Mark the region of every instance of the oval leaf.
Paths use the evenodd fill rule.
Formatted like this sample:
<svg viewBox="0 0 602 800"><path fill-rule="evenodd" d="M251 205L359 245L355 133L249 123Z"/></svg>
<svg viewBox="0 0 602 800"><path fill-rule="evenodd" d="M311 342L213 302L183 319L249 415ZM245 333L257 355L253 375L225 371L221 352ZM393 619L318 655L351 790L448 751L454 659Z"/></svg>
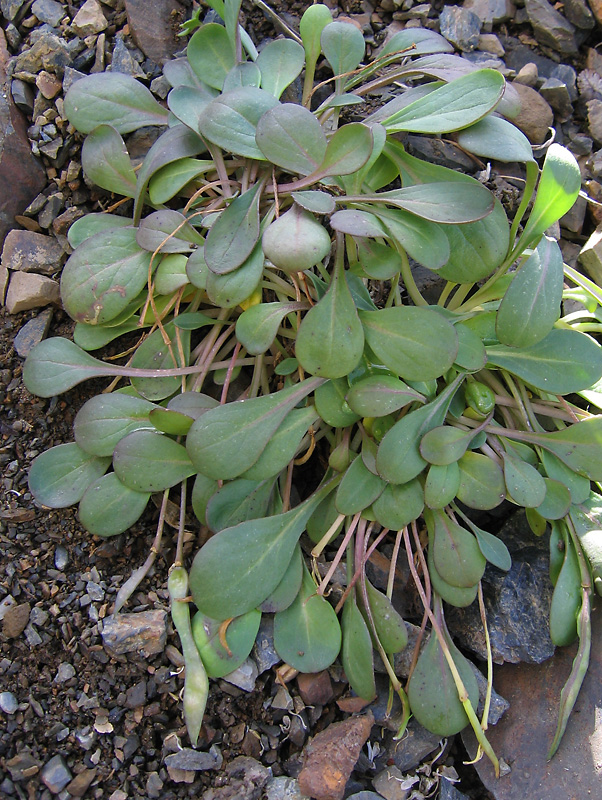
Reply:
<svg viewBox="0 0 602 800"><path fill-rule="evenodd" d="M166 436L150 431L138 430L121 439L114 451L113 464L115 472L120 480L128 487L139 492L158 492L171 487L195 473L195 469L183 446Z"/></svg>
<svg viewBox="0 0 602 800"><path fill-rule="evenodd" d="M106 472L110 464L110 458L100 458L83 451L75 442L52 447L34 459L29 471L29 488L37 502L50 508L64 508L80 501L87 487Z"/></svg>
<svg viewBox="0 0 602 800"><path fill-rule="evenodd" d="M136 177L124 141L115 128L110 125L100 125L87 136L83 144L81 156L83 170L89 180L106 190L129 197L134 197L136 189Z"/></svg>
<svg viewBox="0 0 602 800"><path fill-rule="evenodd" d="M280 39L270 42L263 48L255 62L261 73L261 87L279 99L283 91L298 77L302 70L305 62L305 53L303 47L291 39Z"/></svg>
<svg viewBox="0 0 602 800"><path fill-rule="evenodd" d="M219 215L208 233L204 249L204 255L205 261L211 271L217 274L224 274L232 271L244 263L253 250L259 238L260 228L259 211L262 183L258 183L238 197Z"/></svg>
<svg viewBox="0 0 602 800"><path fill-rule="evenodd" d="M150 493L139 492L126 487L119 479L115 473L112 472L103 476L88 487L80 501L78 513L79 520L86 530L93 534L104 537L115 536L127 530L140 518L148 503Z"/></svg>
<svg viewBox="0 0 602 800"><path fill-rule="evenodd" d="M124 437L135 430L144 429L151 430L153 426L149 420L149 414L156 406L145 399L118 393L97 395L88 400L76 415L74 423L74 435L77 443L85 451L98 456L111 456L117 443Z"/></svg>
<svg viewBox="0 0 602 800"><path fill-rule="evenodd" d="M266 157L256 143L255 138L257 124L266 111L278 105L278 101L270 94L258 88L246 86L224 93L207 105L199 123L199 131L206 139L235 154L264 161Z"/></svg>
<svg viewBox="0 0 602 800"><path fill-rule="evenodd" d="M321 125L313 114L306 108L293 104L278 104L262 116L257 125L256 142L261 151L269 161L291 172L307 175L314 172L323 160L327 147L327 140Z"/></svg>

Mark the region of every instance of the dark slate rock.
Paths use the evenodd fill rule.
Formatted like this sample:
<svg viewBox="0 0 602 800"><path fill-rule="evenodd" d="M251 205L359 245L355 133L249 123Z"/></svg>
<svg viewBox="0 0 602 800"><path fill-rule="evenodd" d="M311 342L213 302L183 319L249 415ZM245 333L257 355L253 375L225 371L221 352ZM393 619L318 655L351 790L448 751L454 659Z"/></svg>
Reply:
<svg viewBox="0 0 602 800"><path fill-rule="evenodd" d="M11 93L13 101L19 110L30 116L32 115L34 103L34 95L32 87L30 85L19 79L13 79L11 83Z"/></svg>
<svg viewBox="0 0 602 800"><path fill-rule="evenodd" d="M25 51L18 56L15 63L15 72L23 71L36 74L43 69L54 74L61 76L65 68L71 64L71 55L65 41L51 32L42 32L30 49Z"/></svg>
<svg viewBox="0 0 602 800"><path fill-rule="evenodd" d="M564 0L563 6L565 15L568 21L578 28L589 31L593 29L596 23L595 18L585 0Z"/></svg>
<svg viewBox="0 0 602 800"><path fill-rule="evenodd" d="M265 615L263 615L252 652L252 656L257 666L258 674L261 674L280 662L281 660L274 647L274 640L273 617Z"/></svg>
<svg viewBox="0 0 602 800"><path fill-rule="evenodd" d="M2 252L2 263L9 269L27 272L34 272L50 276L56 273L62 265L65 255L62 248L55 238L30 231L14 229L7 234Z"/></svg>
<svg viewBox="0 0 602 800"><path fill-rule="evenodd" d="M406 732L401 740L396 740L394 731L386 731L383 740L381 754L377 760L383 764L394 765L403 773L410 771L416 767L431 753L439 747L441 737L428 731L412 718L408 724Z"/></svg>
<svg viewBox="0 0 602 800"><path fill-rule="evenodd" d="M194 750L190 748L184 748L176 753L165 756L165 766L172 769L179 769L192 771L219 770L223 764L223 759L218 748L214 744L208 752Z"/></svg>
<svg viewBox="0 0 602 800"><path fill-rule="evenodd" d="M9 57L3 33L0 31L0 186L11 187L9 191L0 192L0 243L4 240L7 232L14 227L14 216L21 213L46 184L45 170L32 154L27 134L27 122L10 98L9 87L5 69Z"/></svg>
<svg viewBox="0 0 602 800"><path fill-rule="evenodd" d="M578 51L578 46L575 37L575 27L561 14L557 11L545 0L525 0L525 6L535 37L540 44L547 46L564 55L575 55Z"/></svg>
<svg viewBox="0 0 602 800"><path fill-rule="evenodd" d="M441 780L440 787L439 800L469 800L469 798L463 793L458 790L449 780L442 778Z"/></svg>
<svg viewBox="0 0 602 800"><path fill-rule="evenodd" d="M135 77L145 77L145 74L141 68L139 63L133 57L124 42L122 34L117 34L111 62L111 71L126 74Z"/></svg>
<svg viewBox="0 0 602 800"><path fill-rule="evenodd" d="M462 51L471 51L475 49L478 43L481 27L481 21L477 15L473 12L457 6L445 6L440 13L440 31L443 36Z"/></svg>
<svg viewBox="0 0 602 800"><path fill-rule="evenodd" d="M53 313L52 309L46 309L37 316L25 324L20 330L14 340L14 346L17 353L21 358L26 358L36 344L41 342L46 337L52 319Z"/></svg>
<svg viewBox="0 0 602 800"><path fill-rule="evenodd" d="M564 64L558 64L553 69L549 77L561 80L567 88L567 89L571 103L578 99L578 92L576 84L577 80L577 73L570 65Z"/></svg>
<svg viewBox="0 0 602 800"><path fill-rule="evenodd" d="M64 6L54 0L35 0L32 6L32 11L41 22L46 23L55 28L59 25L60 21L66 16L66 11Z"/></svg>
<svg viewBox="0 0 602 800"><path fill-rule="evenodd" d="M53 794L57 794L63 790L72 779L72 775L69 769L60 755L56 755L50 759L41 772L41 779L44 784Z"/></svg>
<svg viewBox="0 0 602 800"><path fill-rule="evenodd" d="M20 10L25 4L25 0L0 0L0 10L6 19L12 21L16 18Z"/></svg>
<svg viewBox="0 0 602 800"><path fill-rule="evenodd" d="M539 664L554 655L554 648L549 633L549 610L552 593L552 587L548 572L549 567L548 536L537 538L531 532L523 512L516 512L504 525L498 535L506 544L512 556L512 568L506 573L488 565L482 581L493 660L497 663L525 661ZM487 654L483 629L477 604L462 609L448 607L446 618L454 640L461 646L473 651L485 661Z"/></svg>
<svg viewBox="0 0 602 800"><path fill-rule="evenodd" d="M540 94L550 105L554 110L557 121L561 122L565 122L569 120L573 113L573 109L568 89L565 83L557 78L547 78L539 89Z"/></svg>

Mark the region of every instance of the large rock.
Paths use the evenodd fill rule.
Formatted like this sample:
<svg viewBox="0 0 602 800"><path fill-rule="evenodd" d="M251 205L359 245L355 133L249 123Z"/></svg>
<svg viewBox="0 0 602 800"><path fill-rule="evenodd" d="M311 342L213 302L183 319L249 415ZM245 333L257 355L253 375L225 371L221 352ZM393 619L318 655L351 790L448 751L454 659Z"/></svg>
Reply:
<svg viewBox="0 0 602 800"><path fill-rule="evenodd" d="M27 135L27 122L21 113L15 106L11 98L5 68L9 56L3 31L0 30L0 186L5 187L0 194L0 244L4 239L7 232L15 226L14 218L16 214L21 214L37 194L42 190L46 183L46 177L42 166L32 154ZM6 187L11 187L7 192Z"/></svg>
<svg viewBox="0 0 602 800"><path fill-rule="evenodd" d="M154 0L150 3L146 0L125 0L125 6L131 34L135 42L147 57L160 64L171 58L175 52L183 48L183 40L177 37L178 27L186 18L187 14L186 9L189 4L186 0Z"/></svg>
<svg viewBox="0 0 602 800"><path fill-rule="evenodd" d="M8 312L12 314L32 309L60 303L60 288L58 282L47 277L33 273L17 271L12 273L8 287L5 304Z"/></svg>
<svg viewBox="0 0 602 800"><path fill-rule="evenodd" d="M519 113L512 121L527 137L532 144L542 144L548 137L548 129L553 125L554 115L551 107L543 97L534 89L515 81L511 84L518 94L521 102L521 109Z"/></svg>
<svg viewBox="0 0 602 800"><path fill-rule="evenodd" d="M55 238L29 231L14 229L7 234L2 252L2 264L10 270L20 270L24 272L35 272L49 276L54 274L60 270L65 256L63 249Z"/></svg>
<svg viewBox="0 0 602 800"><path fill-rule="evenodd" d="M535 37L540 44L547 46L562 54L568 54L575 55L578 51L574 26L546 0L525 0L525 6Z"/></svg>

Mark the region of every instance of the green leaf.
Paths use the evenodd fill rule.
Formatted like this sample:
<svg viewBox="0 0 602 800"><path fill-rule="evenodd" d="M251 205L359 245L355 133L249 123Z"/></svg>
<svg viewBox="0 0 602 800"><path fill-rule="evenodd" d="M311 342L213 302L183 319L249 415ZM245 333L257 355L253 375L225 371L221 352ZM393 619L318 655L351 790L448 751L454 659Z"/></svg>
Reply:
<svg viewBox="0 0 602 800"><path fill-rule="evenodd" d="M152 213L140 222L136 236L137 243L145 250L151 253L157 251L163 253L188 253L193 249L191 245L203 245L204 239L188 221L186 216L176 210L164 209Z"/></svg>
<svg viewBox="0 0 602 800"><path fill-rule="evenodd" d="M432 545L434 563L438 573L448 584L461 588L470 588L479 582L485 569L486 561L473 534L454 521L443 510L431 510L424 515L429 531L432 535Z"/></svg>
<svg viewBox="0 0 602 800"><path fill-rule="evenodd" d="M141 249L136 240L137 229L131 227L111 229L97 234L80 245L68 259L61 274L61 295L64 308L74 320L92 324L105 323L116 317L137 296L147 283L150 260L150 254Z"/></svg>
<svg viewBox="0 0 602 800"><path fill-rule="evenodd" d="M433 560L432 539L432 535L429 533L429 540L430 544L427 550L427 563L431 584L434 591L447 603L459 608L463 608L471 605L476 598L478 590L478 584L471 587L465 588L456 587L444 581L437 571Z"/></svg>
<svg viewBox="0 0 602 800"><path fill-rule="evenodd" d="M155 291L159 294L164 295L171 295L179 289L189 284L186 268L188 259L184 254L166 254L162 259L155 273L154 280Z"/></svg>
<svg viewBox="0 0 602 800"><path fill-rule="evenodd" d="M241 62L233 67L225 78L222 91L225 92L244 86L251 86L260 87L262 80L262 76L260 70L255 62Z"/></svg>
<svg viewBox="0 0 602 800"><path fill-rule="evenodd" d="M537 507L537 511L544 519L551 520L561 519L565 517L569 510L571 505L571 496L569 490L561 482L548 478L544 478L545 488L545 498L541 504Z"/></svg>
<svg viewBox="0 0 602 800"><path fill-rule="evenodd" d="M538 507L545 499L546 489L544 479L535 467L507 453L503 453L504 478L509 497L521 507Z"/></svg>
<svg viewBox="0 0 602 800"><path fill-rule="evenodd" d="M387 236L387 230L375 214L365 211L354 209L346 209L335 212L329 220L330 226L335 230L358 237L364 237L381 238ZM374 210L370 207L370 211Z"/></svg>
<svg viewBox="0 0 602 800"><path fill-rule="evenodd" d="M461 147L478 156L503 162L524 162L533 161L533 152L529 140L515 125L499 117L488 116L475 124L459 132L457 136L457 142Z"/></svg>
<svg viewBox="0 0 602 800"><path fill-rule="evenodd" d="M512 560L507 547L503 541L499 538L490 533L479 528L475 525L470 525L471 529L475 535L480 549L483 555L489 563L501 570L508 571L512 565Z"/></svg>
<svg viewBox="0 0 602 800"><path fill-rule="evenodd" d="M364 37L361 32L354 24L345 22L332 22L324 27L321 33L321 48L335 76L340 76L356 69L364 57L365 49Z"/></svg>
<svg viewBox="0 0 602 800"><path fill-rule="evenodd" d="M147 188L153 175L166 165L178 161L183 158L195 156L206 150L206 146L200 136L184 125L177 125L168 129L157 139L148 152L137 175L137 184L134 207L134 220L137 224L140 219Z"/></svg>
<svg viewBox="0 0 602 800"><path fill-rule="evenodd" d="M291 460L296 456L309 427L317 420L318 414L314 406L310 405L306 408L294 409L288 414L268 443L257 461L252 467L243 473L244 477L248 477L254 480L261 480L278 475L283 470L287 467Z"/></svg>
<svg viewBox="0 0 602 800"><path fill-rule="evenodd" d="M104 474L110 465L110 458L101 458L90 454L81 449L75 442L52 447L34 459L29 470L29 488L37 502L50 508L65 508L80 501L87 487Z"/></svg>
<svg viewBox="0 0 602 800"><path fill-rule="evenodd" d="M144 430L137 430L120 440L115 449L113 457L114 470L120 480L128 487L139 492L155 492L162 491L193 475L196 471L184 447L168 437L155 432Z"/></svg>
<svg viewBox="0 0 602 800"><path fill-rule="evenodd" d="M255 355L263 353L269 349L275 338L284 318L299 307L297 303L272 302L270 303L261 303L250 307L241 314L236 323L236 336L238 340L250 354Z"/></svg>
<svg viewBox="0 0 602 800"><path fill-rule="evenodd" d="M537 247L515 275L502 300L497 315L496 330L500 343L514 347L527 347L535 345L544 339L560 316L564 278L563 269L563 257L557 242L553 239L543 236Z"/></svg>
<svg viewBox="0 0 602 800"><path fill-rule="evenodd" d="M111 456L115 447L121 438L134 431L141 429L152 430L153 427L149 420L149 414L156 406L147 400L118 393L96 395L88 400L76 415L74 423L74 434L77 444L88 453L99 456Z"/></svg>
<svg viewBox="0 0 602 800"><path fill-rule="evenodd" d="M454 363L468 372L477 372L485 366L487 359L485 348L483 343L479 336L471 329L460 322L455 327L459 345L458 352Z"/></svg>
<svg viewBox="0 0 602 800"><path fill-rule="evenodd" d="M386 653L398 653L406 647L408 642L407 628L403 619L394 607L391 601L386 595L374 588L370 582L366 580L366 589L370 608L379 641Z"/></svg>
<svg viewBox="0 0 602 800"><path fill-rule="evenodd" d="M492 69L484 69L461 76L412 103L391 116L382 123L389 133L404 131L439 134L469 127L495 108L503 95L505 82L501 74Z"/></svg>
<svg viewBox="0 0 602 800"><path fill-rule="evenodd" d="M23 380L28 391L40 397L51 397L66 391L86 379L112 374L112 370L101 361L92 357L72 342L61 337L51 337L36 345L27 357L23 371Z"/></svg>
<svg viewBox="0 0 602 800"><path fill-rule="evenodd" d="M383 526L395 531L400 530L411 522L419 517L424 507L424 492L421 484L416 478L406 483L398 485L388 484L373 505L372 510L377 521Z"/></svg>
<svg viewBox="0 0 602 800"><path fill-rule="evenodd" d="M213 161L203 160L185 157L163 167L154 173L149 183L149 194L152 203L156 205L163 204L176 195L192 180L214 168Z"/></svg>
<svg viewBox="0 0 602 800"><path fill-rule="evenodd" d="M575 158L569 150L554 142L547 151L534 203L528 220L521 236L521 242L527 243L533 241L540 236L553 224L572 208L581 188L581 173Z"/></svg>
<svg viewBox="0 0 602 800"><path fill-rule="evenodd" d="M552 453L542 448L540 452L541 462L546 472L547 476L564 484L569 490L573 504L585 503L590 496L590 482L587 477L577 473L568 467Z"/></svg>
<svg viewBox="0 0 602 800"><path fill-rule="evenodd" d="M311 514L330 490L332 485L326 485L297 507L288 512L257 520L249 520L220 532L211 538L196 555L190 571L190 586L196 606L202 612L219 620L242 614L258 606L277 588L289 565L298 541Z"/></svg>
<svg viewBox="0 0 602 800"><path fill-rule="evenodd" d="M471 283L479 281L491 274L504 260L508 249L510 228L503 206L496 197L492 212L482 219L475 222L459 225L447 225L440 228L448 240L449 256L444 266L437 270L437 274L447 280L459 283Z"/></svg>
<svg viewBox="0 0 602 800"><path fill-rule="evenodd" d="M219 406L202 415L193 425L187 437L187 449L198 471L215 479L231 479L241 475L255 463L287 415L297 404L322 382L318 379L308 379L291 387L269 395Z"/></svg>
<svg viewBox="0 0 602 800"><path fill-rule="evenodd" d="M305 11L302 17L299 25L299 29L306 55L307 64L314 66L321 54L321 34L325 26L332 22L332 14L330 10L327 6L320 4L316 4L308 7Z"/></svg>
<svg viewBox="0 0 602 800"><path fill-rule="evenodd" d="M361 416L355 413L346 402L346 394L349 387L346 379L331 380L323 384L316 389L314 397L317 411L320 416L327 424L337 428L344 428L359 420Z"/></svg>
<svg viewBox="0 0 602 800"><path fill-rule="evenodd" d="M83 144L81 156L83 170L89 180L106 190L129 197L134 197L136 189L136 177L124 141L115 128L110 125L100 125L87 136Z"/></svg>
<svg viewBox="0 0 602 800"><path fill-rule="evenodd" d="M447 263L450 256L450 246L445 232L449 226L444 229L437 225L405 210L376 207L372 209L374 214L386 230L385 235L397 244L401 245L409 255L421 264L431 269L438 269Z"/></svg>
<svg viewBox="0 0 602 800"><path fill-rule="evenodd" d="M256 143L266 158L273 163L291 172L307 175L314 172L324 159L327 147L327 140L321 125L316 118L307 108L294 104L278 104L264 114L257 124Z"/></svg>
<svg viewBox="0 0 602 800"><path fill-rule="evenodd" d="M598 595L602 595L602 542L600 516L600 496L592 492L587 500L578 506L573 506L570 511L570 516L584 553L590 564L594 581L594 587Z"/></svg>
<svg viewBox="0 0 602 800"><path fill-rule="evenodd" d="M163 330L169 341L165 343L162 330L157 330L150 334L141 345L137 347L131 363L132 367L150 369L170 369L187 366L190 349L190 333L186 331L177 332L173 321L163 325ZM142 396L151 401L162 400L174 393L181 387L181 377L133 377L130 382ZM184 364L182 361L178 344L178 335L184 355Z"/></svg>
<svg viewBox="0 0 602 800"><path fill-rule="evenodd" d="M390 280L400 273L402 268L402 259L398 252L390 246L382 243L369 240L360 239L357 243L359 261L364 271L367 276L376 280Z"/></svg>
<svg viewBox="0 0 602 800"><path fill-rule="evenodd" d="M160 106L151 93L145 86L130 76L117 72L89 75L77 81L70 88L65 97L64 114L80 133L89 133L99 125L109 124L121 134L132 132L144 126L167 124L167 110Z"/></svg>
<svg viewBox="0 0 602 800"><path fill-rule="evenodd" d="M382 478L394 484L403 484L415 477L428 465L419 452L419 443L425 433L443 423L452 400L464 376L460 375L431 402L407 414L398 421L385 436L379 446L376 463L378 471Z"/></svg>
<svg viewBox="0 0 602 800"><path fill-rule="evenodd" d="M243 264L250 255L259 239L260 231L259 205L263 183L259 182L234 200L218 217L210 229L205 243L204 252L205 261L211 271L216 274L223 274L231 272Z"/></svg>
<svg viewBox="0 0 602 800"><path fill-rule="evenodd" d="M428 470L426 477L424 488L424 500L427 507L433 509L441 509L448 505L455 497L459 488L460 482L460 471L457 462L453 462L448 465L431 465Z"/></svg>
<svg viewBox="0 0 602 800"><path fill-rule="evenodd" d="M303 47L291 39L278 39L270 42L261 50L255 63L261 73L261 85L263 89L269 92L279 99L283 91L300 75L305 63L305 53Z"/></svg>
<svg viewBox="0 0 602 800"><path fill-rule="evenodd" d="M220 638L220 630L222 623L205 616L197 611L192 620L192 634L208 676L212 678L218 678L228 674L238 668L245 660L251 651L256 638L261 620L261 612L256 609L252 609L246 613L233 619L225 628L223 635L227 648Z"/></svg>
<svg viewBox="0 0 602 800"><path fill-rule="evenodd" d="M393 34L379 53L379 60L388 55L397 54L401 57L434 53L453 53L454 48L445 38L435 31L423 28L408 28Z"/></svg>
<svg viewBox="0 0 602 800"><path fill-rule="evenodd" d="M212 397L196 391L194 392L184 392L173 397L169 402L167 408L173 410L190 417L196 420L210 409L219 405L219 402Z"/></svg>
<svg viewBox="0 0 602 800"><path fill-rule="evenodd" d="M269 596L260 604L259 609L265 613L276 613L284 610L289 607L297 595L301 586L303 571L303 556L299 545L297 545L286 571L279 584Z"/></svg>
<svg viewBox="0 0 602 800"><path fill-rule="evenodd" d="M432 429L423 436L420 442L420 452L423 458L428 462L435 465L446 466L459 460L470 446L475 434L473 430L468 431L448 425L444 425Z"/></svg>
<svg viewBox="0 0 602 800"><path fill-rule="evenodd" d="M195 477L191 498L191 503L193 511L196 517L203 525L207 525L206 514L207 504L219 488L217 482L199 473Z"/></svg>
<svg viewBox="0 0 602 800"><path fill-rule="evenodd" d="M214 89L221 90L227 74L234 67L236 62L234 48L226 30L223 26L217 23L209 23L204 25L195 32L188 43L187 50L187 57L192 68L200 80Z"/></svg>
<svg viewBox="0 0 602 800"><path fill-rule="evenodd" d="M581 574L578 558L573 545L569 537L565 535L565 558L553 592L550 608L550 638L555 646L566 646L572 643L577 637L578 632L577 623L577 616L581 607Z"/></svg>
<svg viewBox="0 0 602 800"><path fill-rule="evenodd" d="M336 267L327 293L304 317L297 333L295 353L300 364L309 373L329 378L337 378L345 376L356 367L362 355L364 344L364 337L361 323L345 277L343 264Z"/></svg>
<svg viewBox="0 0 602 800"><path fill-rule="evenodd" d="M327 600L316 593L316 587L306 567L304 566L302 584L298 595L291 605L283 611L277 613L274 618L274 646L277 653L287 664L302 672L318 672L324 670L334 662L341 647L341 629L333 608Z"/></svg>
<svg viewBox="0 0 602 800"><path fill-rule="evenodd" d="M477 183L459 183L444 182L440 183L427 183L379 193L365 198L369 201L376 198L380 201L409 212L429 221L445 224L456 224L473 222L485 217L493 210L494 199L487 188Z"/></svg>
<svg viewBox="0 0 602 800"><path fill-rule="evenodd" d="M195 288L206 289L207 280L209 271L208 267L204 259L204 247L199 247L188 257L186 268L186 273L189 281ZM184 315L177 315L180 318Z"/></svg>
<svg viewBox="0 0 602 800"><path fill-rule="evenodd" d="M257 124L266 111L278 105L278 101L269 93L259 88L247 86L224 93L207 105L199 123L199 130L204 137L224 149L238 155L265 161L265 156L256 143L255 138Z"/></svg>
<svg viewBox="0 0 602 800"><path fill-rule="evenodd" d="M450 323L434 310L407 306L399 306L371 312L360 311L359 315L364 329L367 343L384 365L403 379L427 381L441 376L450 368L456 357L458 349L458 339L455 329Z"/></svg>
<svg viewBox="0 0 602 800"><path fill-rule="evenodd" d="M369 471L365 466L362 458L356 457L344 474L336 494L335 505L339 513L351 516L368 507L378 498L385 488L386 484L383 480Z"/></svg>
<svg viewBox="0 0 602 800"><path fill-rule="evenodd" d="M129 529L140 517L144 511L150 498L150 493L134 491L123 484L113 471L98 479L87 488L79 504L78 516L81 523L86 530L93 534L104 537L109 537L117 535Z"/></svg>
<svg viewBox="0 0 602 800"><path fill-rule="evenodd" d="M419 657L408 687L408 697L413 715L419 723L435 734L441 736L450 736L462 730L468 723L468 718L459 697L457 688L437 637L431 632L428 642ZM468 697L473 708L477 707L479 692L475 676L469 663L453 644L447 635L445 640L461 679L468 693Z"/></svg>
<svg viewBox="0 0 602 800"><path fill-rule="evenodd" d="M337 130L329 141L323 159L315 174L321 177L349 175L358 171L369 159L373 151L374 141L370 127L361 123L348 123Z"/></svg>
<svg viewBox="0 0 602 800"><path fill-rule="evenodd" d="M335 210L336 206L333 196L322 191L300 191L298 192L292 192L292 197L295 202L307 211L317 214L332 214Z"/></svg>
<svg viewBox="0 0 602 800"><path fill-rule="evenodd" d="M162 408L156 408L149 413L149 419L155 429L161 432L174 436L185 436L188 432L193 422L193 418L174 410L170 410Z"/></svg>
<svg viewBox="0 0 602 800"><path fill-rule="evenodd" d="M365 417L381 417L392 413L412 402L425 402L425 397L394 376L380 375L374 375L358 380L349 390L346 397L349 407L358 414Z"/></svg>
<svg viewBox="0 0 602 800"><path fill-rule="evenodd" d="M376 688L374 674L374 665L372 641L368 627L357 605L355 597L355 590L351 592L343 607L342 620L342 637L341 662L347 679L351 688L358 697L370 702L376 697Z"/></svg>
<svg viewBox="0 0 602 800"><path fill-rule="evenodd" d="M207 526L215 533L246 520L258 519L266 515L273 487L274 480L266 480L260 481L240 479L236 479L225 484L214 494L208 502L206 509Z"/></svg>
<svg viewBox="0 0 602 800"><path fill-rule="evenodd" d="M217 306L224 308L232 308L247 299L254 291L258 285L263 274L264 256L261 244L258 243L244 263L236 269L223 275L219 275L207 269L206 288L209 299ZM187 268L187 273L190 277L191 271Z"/></svg>
<svg viewBox="0 0 602 800"><path fill-rule="evenodd" d="M69 243L74 250L84 241L97 233L119 227L126 227L132 225L132 220L127 217L123 217L112 214L96 213L90 213L79 219L74 222L69 229L67 236Z"/></svg>
<svg viewBox="0 0 602 800"><path fill-rule="evenodd" d="M493 460L483 454L467 451L458 462L460 469L460 486L457 493L458 500L471 508L482 510L488 510L496 507L505 499L505 487L503 471Z"/></svg>
<svg viewBox="0 0 602 800"><path fill-rule="evenodd" d="M169 93L167 100L168 107L173 115L186 126L196 133L199 127L199 122L207 106L216 95L216 93L207 87L191 86L178 86Z"/></svg>
<svg viewBox="0 0 602 800"><path fill-rule="evenodd" d="M533 386L546 392L563 395L579 391L596 383L602 375L602 349L595 341L585 334L572 329L554 329L538 343L529 347L513 348L500 344L486 348L489 363L507 370Z"/></svg>
<svg viewBox="0 0 602 800"><path fill-rule="evenodd" d="M133 316L126 322L121 325L106 327L94 325L89 325L85 323L76 323L73 332L73 339L76 345L87 351L91 351L99 349L105 346L117 338L133 331L139 329L139 317Z"/></svg>

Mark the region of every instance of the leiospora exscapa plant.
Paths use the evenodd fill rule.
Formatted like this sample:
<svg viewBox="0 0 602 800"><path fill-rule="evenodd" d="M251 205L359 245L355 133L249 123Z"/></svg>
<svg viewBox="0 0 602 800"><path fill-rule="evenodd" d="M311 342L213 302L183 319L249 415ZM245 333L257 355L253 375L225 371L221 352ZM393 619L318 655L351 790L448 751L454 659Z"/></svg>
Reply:
<svg viewBox="0 0 602 800"><path fill-rule="evenodd" d="M55 337L38 344L25 362L24 381L32 393L48 398L92 377L114 377L107 389L86 402L74 421L75 442L52 448L32 463L29 486L39 503L56 508L78 503L80 523L93 534L113 537L134 525L155 493L162 497L159 524L151 555L118 593L115 614L147 572L160 545L168 500L176 494L180 512L178 544L168 590L187 665L184 708L191 740L197 742L208 688L207 677L221 677L240 665L250 652L263 614L274 614L275 650L292 669L314 673L340 658L352 689L368 701L375 696L373 652L376 648L403 704L401 731L410 716L443 737L470 725L497 770L497 760L486 738L488 698L479 721L475 677L446 630L443 603L462 606L481 601L480 584L487 563L506 571L512 563L504 541L474 523L469 509L492 510L505 500L525 510L536 536L551 526L552 640L561 646L580 638L579 655L563 696L556 749L587 665L592 579L600 588L600 497L592 487L602 480L602 418L590 413L602 374L602 349L589 333L598 332L599 288L564 267L559 245L545 231L570 209L580 190L579 168L569 151L553 143L540 168L525 137L507 118L516 113L515 96L500 74L460 59L438 33L416 28L396 33L373 61L366 61L363 35L353 24L334 21L325 5L311 5L301 19L300 37L273 40L259 52L238 24L239 2L211 0L225 24L201 24L188 43L187 56L167 63L163 72L172 87L164 109L138 80L116 73L98 74L76 81L64 99L67 118L85 135L81 160L88 179L125 199L119 213L90 213L72 225L68 239L74 249L60 278L63 305L75 322L73 341ZM406 625L391 603L395 557L386 594L366 580L365 562L384 539L405 550L432 631L405 688L395 673L391 656L407 645ZM443 135L479 159L520 162L526 171L523 198L511 221L499 200L474 177L412 157L403 145L405 133ZM122 136L149 124L164 128L136 173ZM427 303L415 284L410 259L447 281L436 305ZM186 510L191 508L206 534L191 564L184 565L183 544ZM296 467L311 460L316 488L293 503ZM347 584L339 609L327 600L329 583L340 560L346 562ZM122 366L89 355L128 334ZM560 318L565 278L578 286L568 293L583 304L584 313ZM391 99L366 113L366 99L388 88ZM327 546L332 556L323 577L318 567ZM197 613L190 620L189 590ZM313 544L300 546L305 531Z"/></svg>

